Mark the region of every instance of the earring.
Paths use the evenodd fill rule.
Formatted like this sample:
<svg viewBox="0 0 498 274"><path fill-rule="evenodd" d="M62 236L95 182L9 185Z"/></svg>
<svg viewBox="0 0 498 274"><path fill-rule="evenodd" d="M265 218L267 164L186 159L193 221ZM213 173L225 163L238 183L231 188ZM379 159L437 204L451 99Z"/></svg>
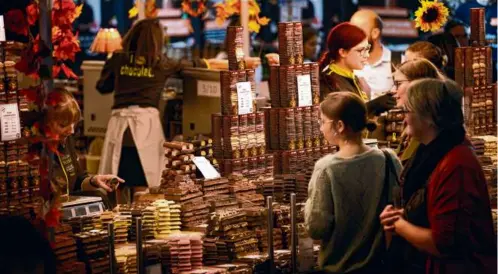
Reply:
<svg viewBox="0 0 498 274"><path fill-rule="evenodd" d="M334 132L333 135L336 136L337 136L337 132Z"/></svg>

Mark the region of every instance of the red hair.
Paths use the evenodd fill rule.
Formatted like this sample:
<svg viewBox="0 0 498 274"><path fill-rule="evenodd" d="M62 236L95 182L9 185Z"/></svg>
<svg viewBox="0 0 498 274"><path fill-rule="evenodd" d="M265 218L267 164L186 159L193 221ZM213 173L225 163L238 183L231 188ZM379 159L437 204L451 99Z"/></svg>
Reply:
<svg viewBox="0 0 498 274"><path fill-rule="evenodd" d="M322 56L319 61L321 70L323 70L332 61L336 61L339 56L339 49L349 50L357 45L367 38L367 36L363 30L358 27L347 22L344 22L334 27L329 33L327 39L327 50Z"/></svg>

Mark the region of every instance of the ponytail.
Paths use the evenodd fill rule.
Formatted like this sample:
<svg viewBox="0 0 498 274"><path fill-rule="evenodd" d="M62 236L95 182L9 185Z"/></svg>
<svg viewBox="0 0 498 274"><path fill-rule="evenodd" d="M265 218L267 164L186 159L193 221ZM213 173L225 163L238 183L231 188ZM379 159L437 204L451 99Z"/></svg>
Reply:
<svg viewBox="0 0 498 274"><path fill-rule="evenodd" d="M319 60L319 67L321 73L330 63L331 63L332 59L330 52L331 51L327 51L323 53Z"/></svg>

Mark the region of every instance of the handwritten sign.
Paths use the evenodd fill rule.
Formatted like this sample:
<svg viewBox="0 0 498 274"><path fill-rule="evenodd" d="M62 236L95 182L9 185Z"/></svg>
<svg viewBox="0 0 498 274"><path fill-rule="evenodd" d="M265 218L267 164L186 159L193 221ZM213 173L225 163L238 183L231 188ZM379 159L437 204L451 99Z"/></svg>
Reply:
<svg viewBox="0 0 498 274"><path fill-rule="evenodd" d="M18 105L14 103L15 104L6 104L0 105L0 119L1 127L0 125L1 133L1 141L10 141L18 139L21 137L21 133L20 118L19 114Z"/></svg>
<svg viewBox="0 0 498 274"><path fill-rule="evenodd" d="M312 97L311 84L310 75L298 75L297 77L298 97L298 105L299 107L310 106L312 105Z"/></svg>
<svg viewBox="0 0 498 274"><path fill-rule="evenodd" d="M205 157L199 156L201 157L195 157L193 161L196 166L202 174L203 175L205 179L209 180L211 179L215 179L220 177L220 175L207 159Z"/></svg>
<svg viewBox="0 0 498 274"><path fill-rule="evenodd" d="M0 42L2 42L6 41L6 38L4 24L4 20L3 15L0 15Z"/></svg>
<svg viewBox="0 0 498 274"><path fill-rule="evenodd" d="M219 82L211 81L206 81L198 80L197 83L197 94L198 96L211 97L221 97L221 87Z"/></svg>
<svg viewBox="0 0 498 274"><path fill-rule="evenodd" d="M249 82L240 82L236 84L237 89L238 103L238 114L241 115L248 114L253 112L253 96L251 88L251 83Z"/></svg>

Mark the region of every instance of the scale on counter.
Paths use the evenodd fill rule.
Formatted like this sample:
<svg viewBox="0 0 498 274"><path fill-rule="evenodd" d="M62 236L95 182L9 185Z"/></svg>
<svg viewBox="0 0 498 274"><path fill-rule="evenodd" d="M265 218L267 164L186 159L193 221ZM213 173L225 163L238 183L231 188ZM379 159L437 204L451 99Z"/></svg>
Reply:
<svg viewBox="0 0 498 274"><path fill-rule="evenodd" d="M71 218L92 215L98 214L104 211L104 205L101 197L72 196L69 196L68 201L62 203L63 220L66 220Z"/></svg>

